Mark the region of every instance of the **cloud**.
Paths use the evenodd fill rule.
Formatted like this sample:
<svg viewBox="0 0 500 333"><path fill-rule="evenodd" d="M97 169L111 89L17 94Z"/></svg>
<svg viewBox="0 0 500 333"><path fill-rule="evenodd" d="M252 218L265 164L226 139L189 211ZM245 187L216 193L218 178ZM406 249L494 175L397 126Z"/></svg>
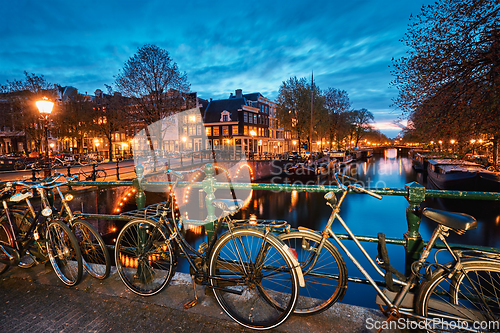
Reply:
<svg viewBox="0 0 500 333"><path fill-rule="evenodd" d="M269 98L274 99L282 82L293 76L309 78L313 70L317 84L322 88L333 87L347 91L355 108L366 108L374 113L376 120L396 116L385 113L397 91L389 89L391 57L400 57L406 49L398 40L403 37L410 14L416 14L421 5L430 1L414 2L391 0L349 1L329 0L269 1L259 0L238 2L224 0L213 2L194 0L177 1L153 0L140 3L130 0L121 0L119 6L115 1L91 0L82 5L77 2L57 0L36 1L21 0L3 3L3 18L0 24L0 85L6 80L21 79L25 71L44 75L50 82L75 86L81 91L91 92L112 83L125 62L144 44L151 43L168 50L181 71L186 71L192 89L205 98L220 98L239 88L249 92L259 91Z"/></svg>

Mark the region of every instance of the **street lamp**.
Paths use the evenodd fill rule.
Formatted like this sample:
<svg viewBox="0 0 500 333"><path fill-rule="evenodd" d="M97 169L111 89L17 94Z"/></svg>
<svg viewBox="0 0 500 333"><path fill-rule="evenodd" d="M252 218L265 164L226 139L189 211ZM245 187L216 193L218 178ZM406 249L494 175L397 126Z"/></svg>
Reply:
<svg viewBox="0 0 500 333"><path fill-rule="evenodd" d="M252 131L251 129L250 134L252 138L252 150L251 148L252 154L252 159L254 159L254 144L255 140L254 137L255 137L257 133L253 130Z"/></svg>
<svg viewBox="0 0 500 333"><path fill-rule="evenodd" d="M48 168L50 173L49 159L48 130L48 119L52 111L54 104L54 103L50 101L45 97L42 98L44 99L37 101L36 100L36 105L44 121L44 135L45 155L45 159L44 157L45 163L44 163Z"/></svg>

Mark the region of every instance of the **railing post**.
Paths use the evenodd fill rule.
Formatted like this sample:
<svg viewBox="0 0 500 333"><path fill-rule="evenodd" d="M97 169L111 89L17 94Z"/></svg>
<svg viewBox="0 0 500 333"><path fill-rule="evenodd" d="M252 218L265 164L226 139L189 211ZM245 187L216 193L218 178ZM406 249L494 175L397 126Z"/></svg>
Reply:
<svg viewBox="0 0 500 333"><path fill-rule="evenodd" d="M117 158L116 165L116 174L117 180L120 180L119 175L119 161Z"/></svg>
<svg viewBox="0 0 500 333"><path fill-rule="evenodd" d="M406 240L405 251L405 274L408 275L411 273L411 266L413 262L419 259L423 249L423 242L419 232L419 228L421 220L420 213L420 205L425 199L425 187L416 182L412 182L404 186L408 191L408 196L406 197L409 203L406 210L406 215L408 226L408 230L404 236Z"/></svg>
<svg viewBox="0 0 500 333"><path fill-rule="evenodd" d="M96 180L96 163L93 163L92 166L92 174L91 178L93 182L94 181Z"/></svg>
<svg viewBox="0 0 500 333"><path fill-rule="evenodd" d="M145 194L140 185L143 179L144 169L145 168L141 165L137 165L134 169L136 174L136 178L133 179L133 186L136 190L137 191L136 196L136 201L137 209L141 209L145 208L145 201L146 199Z"/></svg>
<svg viewBox="0 0 500 333"><path fill-rule="evenodd" d="M215 190L214 185L216 181L214 174L214 167L211 163L206 164L204 169L206 176L202 183L202 187L206 194L205 203L206 201L207 215L205 229L206 230L208 239L211 239L212 235L214 231L214 223L213 223L216 219L215 212L215 208L212 204L212 202L215 198Z"/></svg>

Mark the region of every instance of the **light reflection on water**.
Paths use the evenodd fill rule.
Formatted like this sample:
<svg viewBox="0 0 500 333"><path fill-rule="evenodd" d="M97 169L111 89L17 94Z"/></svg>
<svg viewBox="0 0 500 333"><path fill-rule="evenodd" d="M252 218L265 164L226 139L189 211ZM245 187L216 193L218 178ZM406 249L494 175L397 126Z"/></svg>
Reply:
<svg viewBox="0 0 500 333"><path fill-rule="evenodd" d="M251 214L257 214L258 218L286 220L294 228L301 226L316 230L323 230L331 213L331 208L325 205L324 193L300 192L277 192L256 190L253 194L253 204L242 211L241 215L246 218ZM377 233L384 232L387 238L402 238L408 228L406 220L406 210L408 203L404 197L387 195L381 200L362 194L349 194L343 204L340 214L354 233L358 235L377 237ZM383 188L404 189L404 185L416 181L425 186L427 181L423 175L414 171L410 160L406 157L396 156L395 151L364 161L359 161L348 166L343 172L358 179L362 185L371 188ZM446 200L427 199L423 206L468 213L476 217L479 221L477 230L468 231L463 237L450 232L449 242L454 243L500 247L500 208L498 203L488 202ZM371 286L362 285L351 283L343 302L368 307L374 307L375 293ZM397 269L404 272L404 250L403 246L388 245L391 263ZM428 240L436 226L434 222L422 220L420 231L422 238ZM366 269L369 263L361 257L361 253L351 241L345 243ZM349 276L362 277L361 273L341 251L347 263ZM377 253L376 244L363 242L373 259ZM340 234L346 233L338 221L332 225L333 231ZM370 268L368 270L376 280L384 280Z"/></svg>
<svg viewBox="0 0 500 333"><path fill-rule="evenodd" d="M323 230L332 210L325 204L324 193L300 192L281 192L254 190L249 205L236 217L247 217L251 214L256 214L258 218L286 220L294 228L302 226L315 230ZM388 238L402 238L407 229L406 216L407 201L404 197L388 195L379 200L367 195L357 194L349 194L343 204L340 214L355 234L376 237L378 232L384 232ZM359 161L348 166L344 172L358 179L362 185L371 188L404 188L405 184L416 181L425 186L427 181L422 173L417 173L412 169L411 162L406 156L398 157L395 151L390 151L382 156L376 156L366 161ZM423 206L467 213L476 217L479 221L477 230L468 231L463 237L450 232L449 242L496 247L500 248L500 205L493 202L480 202L472 200L457 200L427 199ZM107 202L114 202L123 195L124 189L100 191L86 199L85 204L75 199L73 209L91 213L113 213L102 206ZM343 302L373 308L375 295L371 286L350 283ZM387 245L392 265L400 271L404 271L404 247ZM204 232L200 227L190 231L187 235L191 244L196 247L206 239L201 236ZM423 220L420 227L420 232L424 240L428 240L435 227L435 223ZM358 270L344 254L350 276L362 277ZM160 193L148 193L146 197L149 204L165 200ZM363 243L373 259L376 255L376 243ZM361 259L361 253L347 240L346 244L357 258ZM337 221L332 227L333 231L342 234L346 233ZM189 266L181 259L178 271L189 272ZM195 219L203 219L206 215L205 209L199 209L200 216L189 216ZM106 222L103 226L109 228L122 225ZM367 269L378 280L384 280L371 269ZM130 200L129 210L134 209L134 200ZM360 260L363 265L368 268L367 260ZM218 190L215 195L220 197L222 192Z"/></svg>

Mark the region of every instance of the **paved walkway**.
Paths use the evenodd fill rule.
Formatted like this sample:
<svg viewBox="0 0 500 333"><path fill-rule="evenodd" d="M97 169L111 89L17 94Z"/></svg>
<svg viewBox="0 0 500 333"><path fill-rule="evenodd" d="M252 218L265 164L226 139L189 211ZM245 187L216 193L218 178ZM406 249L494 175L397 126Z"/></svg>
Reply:
<svg viewBox="0 0 500 333"><path fill-rule="evenodd" d="M193 297L193 287L187 274L177 273L169 287L157 295L150 297L141 297L132 293L123 284L113 266L111 276L102 282L85 274L81 283L73 288L65 287L58 279L50 266L41 264L31 269L12 268L0 277L0 333L19 332L180 332L215 332L219 333L234 332L253 332L233 322L221 309L212 295L203 293L204 287L198 286L199 304L188 310L183 309L183 304ZM366 327L366 322L372 320L385 321L376 310L341 304L334 305L330 310L314 316L304 317L292 316L282 325L268 332L310 333L321 332L373 332Z"/></svg>

